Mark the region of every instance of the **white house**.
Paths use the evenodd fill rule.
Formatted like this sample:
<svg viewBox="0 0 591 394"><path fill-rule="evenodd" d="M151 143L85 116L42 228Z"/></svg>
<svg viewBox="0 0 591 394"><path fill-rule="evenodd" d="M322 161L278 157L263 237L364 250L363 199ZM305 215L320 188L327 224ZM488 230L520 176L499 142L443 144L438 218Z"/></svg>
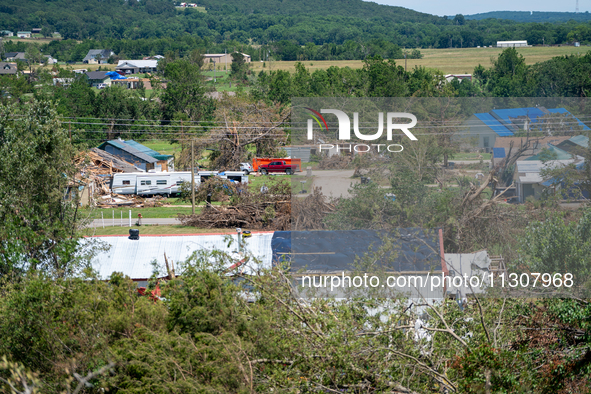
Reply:
<svg viewBox="0 0 591 394"><path fill-rule="evenodd" d="M125 74L150 73L157 71L158 60L120 60L116 68L117 71L124 71Z"/></svg>

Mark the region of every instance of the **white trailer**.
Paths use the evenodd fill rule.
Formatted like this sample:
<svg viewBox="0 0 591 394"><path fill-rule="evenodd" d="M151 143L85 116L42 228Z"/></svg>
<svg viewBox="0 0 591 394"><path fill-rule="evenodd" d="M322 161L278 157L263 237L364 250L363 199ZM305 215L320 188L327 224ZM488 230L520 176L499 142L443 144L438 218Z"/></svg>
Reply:
<svg viewBox="0 0 591 394"><path fill-rule="evenodd" d="M178 194L181 190L181 186L183 182L191 182L191 172L160 172L156 173L122 173L114 174L111 183L111 192L119 194L156 195L167 195ZM200 179L196 173L195 178L196 185L199 185Z"/></svg>
<svg viewBox="0 0 591 394"><path fill-rule="evenodd" d="M134 194L146 196L149 195L175 195L180 193L182 183L186 182L191 183L191 171L185 172L162 172L148 173L144 172L128 173L118 173L113 175L111 182L111 192L118 194ZM199 171L195 173L195 183L197 187L203 182L212 177L218 177L235 182L248 183L248 176L242 171L228 171L220 173L217 171Z"/></svg>
<svg viewBox="0 0 591 394"><path fill-rule="evenodd" d="M218 176L224 179L227 179L233 182L245 183L246 185L248 182L248 175L244 172L246 171L226 171L219 173Z"/></svg>

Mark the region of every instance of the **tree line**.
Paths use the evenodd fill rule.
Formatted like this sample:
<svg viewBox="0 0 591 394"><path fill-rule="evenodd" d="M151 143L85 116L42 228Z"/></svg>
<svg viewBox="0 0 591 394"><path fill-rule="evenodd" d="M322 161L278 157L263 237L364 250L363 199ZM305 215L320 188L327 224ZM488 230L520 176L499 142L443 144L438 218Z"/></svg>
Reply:
<svg viewBox="0 0 591 394"><path fill-rule="evenodd" d="M457 48L495 45L497 40L526 40L533 45L545 44L550 45L571 43L575 41L587 43L591 40L590 22L572 20L562 23L529 23L498 19L468 20L462 15L451 17L438 17L402 8L372 4L358 0L352 0L333 7L328 6L320 7L308 0L285 2L274 0L259 3L230 1L219 4L209 1L201 1L207 12L192 8L175 8L174 3L166 0L150 0L143 2L131 2L120 0L77 2L70 0L60 0L49 2L23 2L9 0L0 7L0 26L14 31L38 27L47 32L58 31L64 39L87 40L113 40L166 39L181 40L188 36L195 40L206 40L212 44L235 41L241 44L270 45L286 40L300 47L310 43L320 47L326 44L344 45L348 40L362 45L374 41L385 41L403 48Z"/></svg>

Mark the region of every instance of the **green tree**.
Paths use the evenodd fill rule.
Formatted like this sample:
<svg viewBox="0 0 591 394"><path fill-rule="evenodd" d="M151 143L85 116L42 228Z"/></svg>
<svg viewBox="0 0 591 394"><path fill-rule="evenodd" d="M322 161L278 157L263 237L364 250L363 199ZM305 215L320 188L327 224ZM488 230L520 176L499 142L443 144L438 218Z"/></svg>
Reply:
<svg viewBox="0 0 591 394"><path fill-rule="evenodd" d="M81 258L78 246L79 236L77 232L80 220L77 214L78 206L76 192L81 184L74 177L73 155L74 151L68 140L68 136L57 117L55 106L45 101L34 101L23 108L13 105L0 107L0 154L4 158L0 163L0 238L0 277L11 273L19 274L29 270L42 269L55 275L65 275L73 272L78 268ZM69 187L75 196L71 202L64 199Z"/></svg>
<svg viewBox="0 0 591 394"><path fill-rule="evenodd" d="M235 52L231 54L232 58L231 69L231 73L230 75L238 80L243 81L247 80L248 65L245 61L244 55L241 53Z"/></svg>
<svg viewBox="0 0 591 394"><path fill-rule="evenodd" d="M167 86L161 95L161 99L163 107L163 115L165 119L173 120L177 118L181 119L184 114L191 121L198 121L206 119L211 115L214 108L214 104L213 100L205 97L205 87L203 82L203 78L199 65L187 59L178 59L164 63L162 70L163 77L167 80Z"/></svg>

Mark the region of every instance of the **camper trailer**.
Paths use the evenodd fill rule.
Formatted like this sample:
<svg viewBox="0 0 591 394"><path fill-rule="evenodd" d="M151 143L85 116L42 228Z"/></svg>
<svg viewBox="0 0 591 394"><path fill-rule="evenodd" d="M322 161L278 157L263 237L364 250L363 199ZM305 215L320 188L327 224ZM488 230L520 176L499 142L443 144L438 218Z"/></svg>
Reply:
<svg viewBox="0 0 591 394"><path fill-rule="evenodd" d="M119 194L156 195L170 195L180 193L182 182L191 182L191 172L159 172L157 173L124 173L114 174L111 183L111 192ZM195 182L199 185L199 177L195 173Z"/></svg>
<svg viewBox="0 0 591 394"><path fill-rule="evenodd" d="M154 195L175 195L180 193L182 182L191 182L191 172L158 172L152 173L139 172L135 173L120 173L112 175L111 188L112 193L121 194ZM200 171L195 173L195 182L197 187L203 182L212 177L218 177L235 182L248 183L248 176L242 171L228 171L220 173L217 171Z"/></svg>

